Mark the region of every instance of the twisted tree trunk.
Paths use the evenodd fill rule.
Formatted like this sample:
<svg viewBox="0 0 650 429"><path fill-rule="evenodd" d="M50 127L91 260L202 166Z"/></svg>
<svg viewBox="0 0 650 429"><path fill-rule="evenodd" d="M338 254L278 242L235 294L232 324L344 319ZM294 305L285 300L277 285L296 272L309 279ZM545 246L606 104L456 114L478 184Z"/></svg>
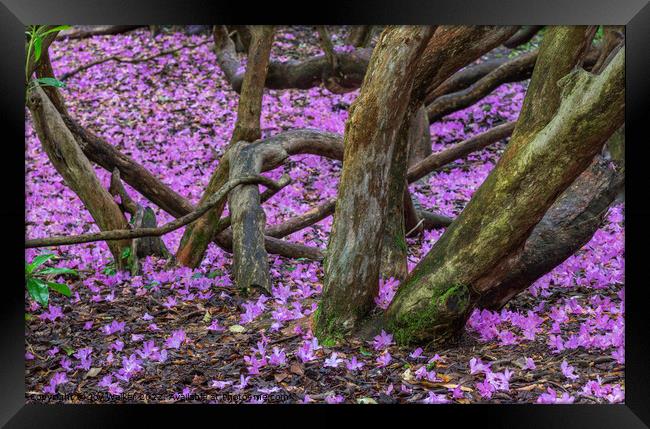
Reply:
<svg viewBox="0 0 650 429"><path fill-rule="evenodd" d="M433 33L432 27L389 27L382 34L373 52L360 93L351 107L344 138L344 165L339 184L338 197L332 230L328 246L328 257L325 262L325 278L322 298L315 321L316 332L326 338L336 338L353 327L371 308L378 289L379 262L383 224L388 214L388 185L391 172L400 157L406 158L406 139L398 137L408 106L410 94L416 73L418 60ZM401 202L403 191L398 194Z"/></svg>
<svg viewBox="0 0 650 429"><path fill-rule="evenodd" d="M477 302L478 307L498 310L518 294L526 289L538 279L566 260L590 240L601 225L609 207L624 188L624 165L620 160L613 167L611 160L604 156L598 155L591 164L554 203L534 229L524 244L501 261L499 270L507 273L504 277L489 283L482 284L480 288L486 291ZM609 146L616 140L624 141L624 132L620 129L610 139Z"/></svg>
<svg viewBox="0 0 650 429"><path fill-rule="evenodd" d="M428 44L417 67L416 78L412 92L406 96L409 100L409 106L399 132L399 138L406 141L401 146L406 152L398 152L391 169L388 185L388 213L383 230L383 243L381 253L381 274L386 278L392 277L401 280L407 275L407 257L406 232L418 233L423 231L423 226L407 187L407 170L409 166L426 157L431 153L431 145L428 121L422 104L430 87L440 85L458 70L500 44L513 33L514 28L508 27L473 26L443 26L438 28Z"/></svg>
<svg viewBox="0 0 650 429"><path fill-rule="evenodd" d="M581 69L572 72L588 44L591 29L555 27L549 31L543 42L538 61L520 117L508 147L497 165L462 212L401 286L386 313L384 323L401 343L429 341L443 341L456 335L464 325L468 314L489 288L507 275L500 261L522 245L557 197L586 169L605 142L624 120L624 50L619 53L601 75L595 76Z"/></svg>

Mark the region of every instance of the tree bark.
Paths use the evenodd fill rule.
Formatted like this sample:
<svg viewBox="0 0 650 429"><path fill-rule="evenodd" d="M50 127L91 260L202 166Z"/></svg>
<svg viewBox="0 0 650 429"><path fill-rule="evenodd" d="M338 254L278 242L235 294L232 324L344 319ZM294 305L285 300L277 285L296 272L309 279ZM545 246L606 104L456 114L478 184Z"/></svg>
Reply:
<svg viewBox="0 0 650 429"><path fill-rule="evenodd" d="M414 87L409 98L409 106L399 133L399 138L406 140L406 144L399 145L407 149L405 153L399 152L394 161L388 183L388 203L389 213L384 222L381 270L382 276L403 279L407 273L407 250L405 236L406 232L423 232L423 227L412 199L408 191L406 176L407 168L410 164L409 155L412 151L431 153L430 137L425 136L430 126L425 118L422 103L430 86L438 86L458 70L498 45L513 32L515 28L480 26L467 27L461 26L443 26L438 28L429 42L418 63ZM462 43L463 50L458 49Z"/></svg>
<svg viewBox="0 0 650 429"><path fill-rule="evenodd" d="M328 81L332 74L331 59L326 55L321 55L302 61L289 60L282 62L270 62L264 86L269 89L310 89ZM244 73L238 73L240 62L236 54L235 44L229 37L225 26L215 26L213 32L217 61L227 80L235 91L240 93L244 78ZM351 53L335 53L339 76L337 80L338 86L348 91L352 91L358 88L363 80L371 53L371 49L359 49Z"/></svg>
<svg viewBox="0 0 650 429"><path fill-rule="evenodd" d="M237 52L243 52L247 53L249 50L252 38L251 32L247 25L235 25L231 26L228 26L228 30L235 32L231 37L235 42Z"/></svg>
<svg viewBox="0 0 650 429"><path fill-rule="evenodd" d="M544 26L522 26L513 36L506 41L503 45L508 48L513 49L526 43L530 41Z"/></svg>
<svg viewBox="0 0 650 429"><path fill-rule="evenodd" d="M477 306L492 309L500 309L519 293L525 290L538 279L563 262L589 241L600 226L609 206L624 192L625 160L624 154L625 134L623 125L609 139L603 154L598 155L591 164L554 203L531 233L523 247L515 250L501 262L509 273L495 284L482 286L487 291L480 299ZM592 69L592 73L599 73L612 60L612 55L622 46L623 38L617 27L605 27L605 38L598 59Z"/></svg>
<svg viewBox="0 0 650 429"><path fill-rule="evenodd" d="M117 205L123 213L129 213L132 218L131 223L134 229L145 228L157 228L157 222L155 214L150 207L144 207L132 200L121 182L119 170L117 168L112 171L109 193L115 197L119 195L120 201ZM139 259L149 256L169 257L169 253L164 243L160 237L140 237L132 240L131 251L132 262L131 267L131 271L135 274L139 269Z"/></svg>
<svg viewBox="0 0 650 429"><path fill-rule="evenodd" d="M583 70L571 72L587 44L585 35L591 30L581 27L553 27L544 39L538 61L518 123L509 145L497 165L462 212L400 287L386 313L384 322L400 343L431 341L441 342L457 335L463 327L469 313L485 290L483 285L493 284L508 274L500 269L499 262L523 243L557 197L585 170L604 143L624 120L624 50L620 52L601 75L595 76Z"/></svg>
<svg viewBox="0 0 650 429"><path fill-rule="evenodd" d="M601 225L609 207L624 187L624 168L620 163L614 167L609 159L599 154L591 164L554 203L534 229L524 244L501 261L499 269L507 273L504 277L489 284L481 284L479 289L487 291L477 301L477 307L498 310L518 294L526 289L541 277L566 260L590 240ZM621 129L609 139L624 139L624 134Z"/></svg>
<svg viewBox="0 0 650 429"><path fill-rule="evenodd" d="M357 25L355 26L351 26L351 29L346 41L347 44L357 47L365 47L369 44L372 34L373 26L369 25Z"/></svg>
<svg viewBox="0 0 650 429"><path fill-rule="evenodd" d="M429 127L430 123L427 117L427 112L425 107L423 104L413 117L411 122L409 134L409 149L408 166L410 167L416 164L432 154L432 147L431 136Z"/></svg>
<svg viewBox="0 0 650 429"><path fill-rule="evenodd" d="M27 105L32 115L34 126L43 147L53 165L68 185L82 201L92 216L99 228L103 231L128 228L128 222L119 208L107 190L103 188L90 163L77 144L72 134L65 124L56 108L45 93L40 87L34 87L29 93L27 99ZM116 265L120 269L124 268L124 262L122 258L122 252L130 247L130 240L123 240L112 242L106 242L113 255Z"/></svg>
<svg viewBox="0 0 650 429"><path fill-rule="evenodd" d="M253 142L261 137L260 120L263 93L274 31L272 26L255 26L250 28L252 35L247 66L239 102L237 119L230 146L240 141ZM204 216L186 228L176 255L178 262L189 267L196 267L201 263L208 245L214 236L226 202L217 205ZM201 200L205 201L213 193L223 186L229 176L229 155L227 150L213 174ZM232 43L228 37L228 42Z"/></svg>
<svg viewBox="0 0 650 429"><path fill-rule="evenodd" d="M458 71L502 43L515 32L517 27L513 26L439 26L422 55L416 78L413 96L422 103L426 100L428 94L432 92Z"/></svg>
<svg viewBox="0 0 650 429"><path fill-rule="evenodd" d="M624 43L625 35L624 37L625 28L618 26L604 26L604 35L600 51L600 55L593 68L593 73L599 73L611 60L611 54L616 52Z"/></svg>
<svg viewBox="0 0 650 429"><path fill-rule="evenodd" d="M531 76L538 55L538 51L535 51L523 54L514 59L503 64L467 88L458 92L451 93L443 95L434 100L427 108L428 121L432 123L451 113L455 112L472 105L486 96L501 85L505 83L521 81L527 79Z"/></svg>
<svg viewBox="0 0 650 429"><path fill-rule="evenodd" d="M325 278L322 298L315 321L316 332L326 338L336 338L352 328L371 308L378 289L380 252L383 223L388 214L388 178L400 153L406 158L406 139L398 136L406 113L419 59L433 33L433 29L429 27L388 27L382 34L373 52L360 93L351 107L344 138L344 158L333 225L328 245L328 257L325 262Z"/></svg>
<svg viewBox="0 0 650 429"><path fill-rule="evenodd" d="M267 253L264 244L264 230L266 223L266 216L261 206L259 189L257 185L241 186L232 190L228 197L229 208L231 213L233 240L233 265L232 269L237 286L242 289L247 290L253 287L258 287L270 293L271 285ZM235 144L232 150L230 162L230 180L238 177L259 174L262 168L262 154L255 150L255 145L242 141Z"/></svg>

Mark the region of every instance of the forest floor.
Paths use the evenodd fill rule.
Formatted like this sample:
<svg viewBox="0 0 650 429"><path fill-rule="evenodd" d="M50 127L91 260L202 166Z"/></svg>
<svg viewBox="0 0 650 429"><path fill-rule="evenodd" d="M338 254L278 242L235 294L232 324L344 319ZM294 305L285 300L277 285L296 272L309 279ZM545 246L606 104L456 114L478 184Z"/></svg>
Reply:
<svg viewBox="0 0 650 429"><path fill-rule="evenodd" d="M242 296L229 278L231 255L211 245L200 268L166 268L166 261L148 257L138 277L114 272L105 242L46 250L59 256L54 265L79 270L81 277L65 280L74 294L71 299L53 293L48 310L26 300L26 396L29 401L80 402L308 402L393 403L623 402L624 398L624 205L612 207L603 226L586 246L498 312L475 311L459 341L446 347L398 348L388 332L370 341L351 340L336 346L319 344L310 329L310 318L318 303L323 277L322 263L271 256L273 295ZM69 77L63 90L69 110L81 123L145 166L176 191L196 204L230 136L236 116L237 97L217 67L209 35L160 34L153 40L145 28L123 35L55 42L50 52L57 75L109 55L138 58L188 44L188 48L133 65L108 61ZM26 122L26 233L29 238L97 231L92 218L54 170L40 146L28 116ZM264 137L295 128L314 128L343 134L348 107L359 91L337 96L322 88L264 92L262 123ZM456 217L491 170L506 144L505 140L454 163L409 187L423 208ZM294 181L264 205L269 224L279 223L335 195L341 163L306 154L267 174L274 179L287 172ZM441 150L502 122L517 119L526 84L506 84L475 105L431 125L433 151ZM306 58L320 53L315 31L307 27L282 28L277 33L271 58L278 60ZM285 239L325 249L331 224L330 217ZM438 230L408 241L410 269L430 248L444 231ZM377 312L386 307L395 292L395 281L381 281ZM173 253L183 232L179 230L163 238ZM154 206L159 225L173 219ZM108 187L110 174L97 168L98 177ZM335 44L341 49L344 32L334 32ZM128 186L130 194L143 205L151 205ZM27 262L44 250L28 250Z"/></svg>

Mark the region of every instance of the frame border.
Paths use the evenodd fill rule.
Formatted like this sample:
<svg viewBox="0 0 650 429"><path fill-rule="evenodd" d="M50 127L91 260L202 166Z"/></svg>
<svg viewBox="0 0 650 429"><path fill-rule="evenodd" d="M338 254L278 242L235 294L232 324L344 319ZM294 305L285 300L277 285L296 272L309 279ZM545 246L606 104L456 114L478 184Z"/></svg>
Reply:
<svg viewBox="0 0 650 429"><path fill-rule="evenodd" d="M6 252L3 259L16 282L4 282L10 290L0 301L0 354L3 358L0 367L0 385L3 389L0 405L0 424L8 423L6 427L71 427L83 426L112 427L133 421L137 414L148 419L154 414L167 420L174 413L187 425L189 417L206 417L209 410L241 418L240 406L207 407L167 406L63 405L25 404L24 363L24 292L21 286L24 233L24 123L22 63L24 59L24 25L48 22L68 22L90 24L119 24L176 22L197 24L226 23L284 24L288 23L333 24L389 23L412 24L626 24L626 140L634 142L627 147L626 217L626 244L626 282L640 284L626 290L626 397L624 405L558 405L551 407L532 405L453 405L434 408L412 405L402 405L374 408L354 407L366 417L400 418L395 411L403 411L412 416L447 421L456 425L472 421L489 427L528 428L570 427L595 429L608 427L647 428L650 424L650 371L647 365L650 348L646 327L648 323L647 301L642 298L644 252L644 243L650 243L650 210L643 205L648 154L648 135L645 129L650 122L650 58L647 45L650 40L650 5L647 0L627 0L615 2L579 0L515 1L448 0L426 3L420 0L379 1L329 2L314 14L297 1L251 5L197 0L178 2L171 0L147 0L136 3L120 0L107 1L60 0L55 3L42 0L2 0L0 7L0 31L5 62L1 70L0 89L3 117L7 122L5 151L10 160L2 166L4 188L12 191L0 208ZM263 414L289 414L294 421L306 409L313 420L316 407L267 406L255 409ZM333 420L352 406L326 408Z"/></svg>

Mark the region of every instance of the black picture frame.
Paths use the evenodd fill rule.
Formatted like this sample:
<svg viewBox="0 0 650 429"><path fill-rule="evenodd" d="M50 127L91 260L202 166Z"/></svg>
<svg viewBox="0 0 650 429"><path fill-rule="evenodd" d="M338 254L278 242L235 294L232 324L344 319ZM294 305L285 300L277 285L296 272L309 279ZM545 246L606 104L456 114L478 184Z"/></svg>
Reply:
<svg viewBox="0 0 650 429"><path fill-rule="evenodd" d="M278 422L302 421L303 426L318 421L315 413L327 413L329 424L340 424L348 418L339 413L353 411L388 422L387 418L401 424L452 425L459 427L473 423L481 427L536 428L650 428L650 349L647 301L642 294L647 287L645 246L649 243L650 211L645 203L647 192L648 133L646 129L650 123L650 54L650 4L645 0L604 1L466 0L422 1L414 0L341 2L270 2L264 3L151 0L132 2L121 0L106 1L62 0L2 0L0 7L0 28L3 51L0 84L3 119L3 202L0 206L3 257L0 323L0 423L12 427L110 427L136 424L134 419L153 418L170 423L175 416L183 424L240 424L257 415L265 416L265 422L274 421L268 414L277 414ZM96 24L183 24L270 24L545 24L613 24L626 26L626 237L626 293L626 344L625 405L452 405L437 407L403 405L378 407L263 406L251 410L238 406L70 405L25 404L24 327L24 291L22 287L22 266L24 237L24 105L23 101L24 25L45 23ZM227 423L224 416L238 412L237 420ZM208 423L199 423L202 417L209 418Z"/></svg>

